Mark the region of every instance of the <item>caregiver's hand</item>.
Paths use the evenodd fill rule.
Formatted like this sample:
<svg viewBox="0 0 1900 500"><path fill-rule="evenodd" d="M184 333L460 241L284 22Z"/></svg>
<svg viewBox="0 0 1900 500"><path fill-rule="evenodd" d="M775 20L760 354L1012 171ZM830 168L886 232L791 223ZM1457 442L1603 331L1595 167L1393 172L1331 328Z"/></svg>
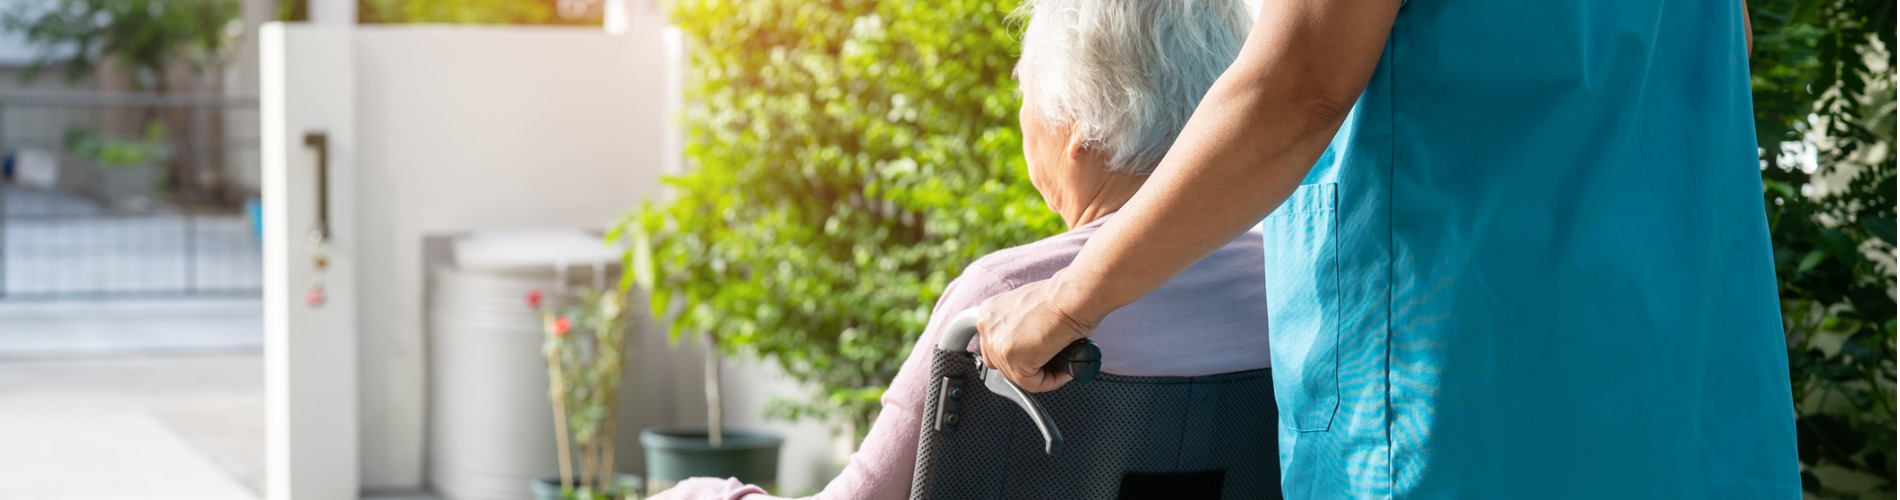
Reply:
<svg viewBox="0 0 1900 500"><path fill-rule="evenodd" d="M1030 284L985 300L982 305L984 315L979 325L981 350L985 360L1011 380L1029 392L1044 392L1055 389L1068 382L1071 377L1066 373L1045 372L1040 368L1074 341L1088 336L1102 318L1080 316L1079 307L1068 304L1078 298L1072 290L1065 291L1059 277Z"/></svg>

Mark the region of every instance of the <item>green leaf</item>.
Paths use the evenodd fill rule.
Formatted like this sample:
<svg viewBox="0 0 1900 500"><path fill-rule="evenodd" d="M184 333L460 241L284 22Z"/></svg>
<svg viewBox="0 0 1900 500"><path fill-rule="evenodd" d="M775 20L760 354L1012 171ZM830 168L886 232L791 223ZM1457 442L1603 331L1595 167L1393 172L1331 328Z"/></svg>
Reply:
<svg viewBox="0 0 1900 500"><path fill-rule="evenodd" d="M1823 262L1828 258L1828 253L1820 250L1816 250L1808 253L1803 257L1798 266L1796 272L1799 273L1805 273L1811 270Z"/></svg>
<svg viewBox="0 0 1900 500"><path fill-rule="evenodd" d="M1862 227L1885 242L1889 245L1896 245L1896 219L1891 217L1870 217L1860 220Z"/></svg>
<svg viewBox="0 0 1900 500"><path fill-rule="evenodd" d="M634 284L645 290L653 290L656 284L656 272L652 249L653 242L649 234L642 228L635 228L630 235L628 251L629 259L624 259L626 268L631 272L634 278Z"/></svg>

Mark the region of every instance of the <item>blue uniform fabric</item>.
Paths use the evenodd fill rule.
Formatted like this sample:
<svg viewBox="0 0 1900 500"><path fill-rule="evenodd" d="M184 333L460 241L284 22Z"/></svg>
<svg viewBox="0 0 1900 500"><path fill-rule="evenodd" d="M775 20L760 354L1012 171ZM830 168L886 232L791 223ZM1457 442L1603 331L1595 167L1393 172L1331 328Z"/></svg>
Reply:
<svg viewBox="0 0 1900 500"><path fill-rule="evenodd" d="M1376 72L1335 141L1299 189L1263 222L1275 379L1281 422L1283 480L1288 498L1800 498L1792 401L1757 163L1740 0L1413 0L1402 7Z"/></svg>

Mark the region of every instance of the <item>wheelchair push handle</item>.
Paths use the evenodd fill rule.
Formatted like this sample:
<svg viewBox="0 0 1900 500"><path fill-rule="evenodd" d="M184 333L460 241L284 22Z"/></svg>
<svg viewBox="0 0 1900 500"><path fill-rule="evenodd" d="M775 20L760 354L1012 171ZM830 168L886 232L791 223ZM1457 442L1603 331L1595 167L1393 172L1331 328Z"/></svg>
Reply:
<svg viewBox="0 0 1900 500"><path fill-rule="evenodd" d="M1086 382L1094 380L1100 373L1102 355L1098 346L1089 339L1083 338L1072 342L1041 368L1046 372L1058 372L1070 374L1073 382ZM967 346L978 333L977 326L982 316L981 307L974 307L964 311L957 316L948 327L937 349L952 352L967 352Z"/></svg>
<svg viewBox="0 0 1900 500"><path fill-rule="evenodd" d="M1071 383L1080 383L1093 381L1100 372L1101 362L1101 351L1095 343L1083 337L1070 344L1054 358L1041 369L1046 372L1061 372L1069 374L1072 378Z"/></svg>
<svg viewBox="0 0 1900 500"><path fill-rule="evenodd" d="M976 358L986 389L1013 402L1027 413L1045 439L1045 454L1056 455L1063 449L1064 439L1051 417L1024 389L1009 380L1000 372L984 363L983 359L979 354ZM1085 338L1074 341L1042 368L1046 372L1065 372L1073 377L1072 383L1090 382L1100 373L1101 351L1093 342ZM937 349L952 352L968 352L967 346L977 334L982 313L980 308L971 308L964 311L951 322L940 341Z"/></svg>

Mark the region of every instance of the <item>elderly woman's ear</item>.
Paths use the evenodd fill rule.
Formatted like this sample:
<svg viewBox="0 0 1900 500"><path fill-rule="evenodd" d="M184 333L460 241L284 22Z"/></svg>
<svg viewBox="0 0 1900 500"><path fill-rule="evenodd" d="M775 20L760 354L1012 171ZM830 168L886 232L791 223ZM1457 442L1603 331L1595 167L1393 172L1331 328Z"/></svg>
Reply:
<svg viewBox="0 0 1900 500"><path fill-rule="evenodd" d="M1081 161L1084 154L1088 154L1087 142L1080 128L1072 125L1068 127L1069 136L1064 148L1065 154L1072 160Z"/></svg>

